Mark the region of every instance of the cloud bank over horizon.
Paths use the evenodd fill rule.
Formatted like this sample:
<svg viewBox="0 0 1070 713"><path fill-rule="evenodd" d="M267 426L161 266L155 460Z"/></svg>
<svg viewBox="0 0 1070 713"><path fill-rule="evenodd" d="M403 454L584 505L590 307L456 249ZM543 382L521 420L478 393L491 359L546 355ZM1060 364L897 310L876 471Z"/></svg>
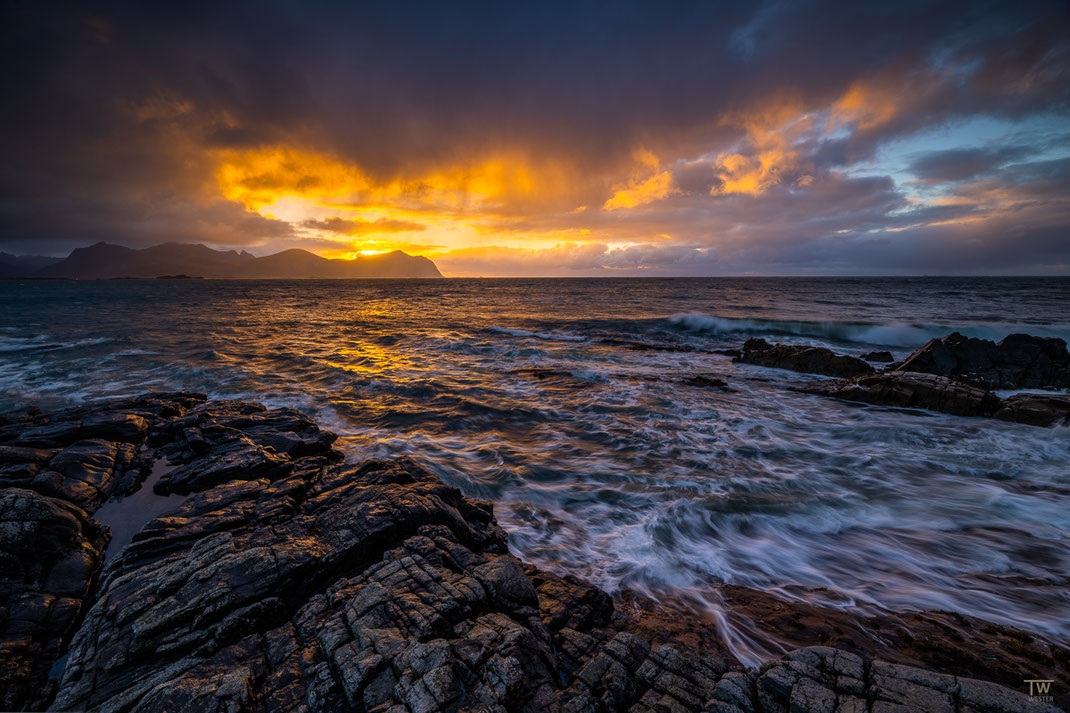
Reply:
<svg viewBox="0 0 1070 713"><path fill-rule="evenodd" d="M332 258L400 249L432 258L446 275L1070 274L1070 11L1064 2L988 3L595 3L370 5L194 2L172 7L132 3L7 3L3 10L4 105L0 109L0 251L57 255L99 240L139 247L175 240L267 254L298 246Z"/></svg>

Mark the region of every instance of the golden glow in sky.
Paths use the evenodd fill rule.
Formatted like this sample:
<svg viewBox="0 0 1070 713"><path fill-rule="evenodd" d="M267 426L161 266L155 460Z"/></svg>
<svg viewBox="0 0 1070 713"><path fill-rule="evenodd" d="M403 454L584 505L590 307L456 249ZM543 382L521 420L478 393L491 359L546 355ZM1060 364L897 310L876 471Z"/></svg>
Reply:
<svg viewBox="0 0 1070 713"><path fill-rule="evenodd" d="M584 239L585 231L533 231L518 235L503 235L496 226L515 219L532 209L565 205L572 180L566 165L549 161L535 162L518 155L497 156L420 175L379 179L342 160L316 152L283 147L223 152L215 177L224 198L242 203L246 209L266 217L290 222L301 236L321 240L320 254L337 257L401 250L409 253L433 256L440 251L489 244L538 248L558 244L563 238Z"/></svg>
<svg viewBox="0 0 1070 713"><path fill-rule="evenodd" d="M779 211L787 197L832 215L851 199L852 177L842 171L820 167L814 160L815 148L845 137L863 135L894 123L916 98L937 90L912 78L912 97L896 100L895 86L876 79L855 82L826 106L808 106L789 97L775 97L749 111L724 115L710 121L737 138L715 150L666 157L645 146L636 147L628 160L601 172L585 172L567 157L534 157L526 151L504 151L381 175L329 152L283 145L215 152L215 181L219 194L254 214L290 225L297 244L327 257L349 258L398 250L444 262L446 274L481 274L506 261L525 270L556 270L563 266L642 269L645 260L686 255L706 259L719 248L747 251L754 219ZM917 210L918 220L897 217L881 228L863 230L891 235L926 228L948 228L998 219L1028 203L1019 190L977 181L941 188L916 180L903 186L896 211ZM691 243L680 248L680 225L691 234ZM847 224L833 232L839 236L856 232Z"/></svg>
<svg viewBox="0 0 1070 713"><path fill-rule="evenodd" d="M413 11L401 4L267 3L251 13L238 4L209 3L201 10L176 14L159 3L107 4L87 12L77 4L7 3L8 106L0 115L5 162L0 173L0 253L56 256L98 241L143 248L169 241L267 255L296 247L334 258L399 250L432 259L444 275L535 276L806 274L1067 273L1070 215L1070 17L1062 0L1021 3L852 5L849 13L832 3L691 3L686 12L651 4L498 3L470 13L440 2Z"/></svg>

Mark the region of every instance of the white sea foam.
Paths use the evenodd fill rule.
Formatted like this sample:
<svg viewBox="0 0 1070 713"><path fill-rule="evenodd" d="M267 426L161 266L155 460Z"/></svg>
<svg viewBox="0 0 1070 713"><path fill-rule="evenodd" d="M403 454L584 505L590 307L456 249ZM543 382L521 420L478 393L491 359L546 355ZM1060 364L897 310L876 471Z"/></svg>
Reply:
<svg viewBox="0 0 1070 713"><path fill-rule="evenodd" d="M914 348L921 346L931 339L941 337L956 331L969 337L999 340L1013 333L1027 332L1036 336L1047 336L1070 339L1070 326L1032 326L988 324L956 325L893 323L881 324L857 322L754 319L722 317L699 313L679 313L668 318L668 322L676 328L687 332L729 335L798 337L875 346Z"/></svg>
<svg viewBox="0 0 1070 713"><path fill-rule="evenodd" d="M491 332L519 337L549 340L579 342L588 341L588 337L557 331L534 331L497 326L491 326L486 329Z"/></svg>

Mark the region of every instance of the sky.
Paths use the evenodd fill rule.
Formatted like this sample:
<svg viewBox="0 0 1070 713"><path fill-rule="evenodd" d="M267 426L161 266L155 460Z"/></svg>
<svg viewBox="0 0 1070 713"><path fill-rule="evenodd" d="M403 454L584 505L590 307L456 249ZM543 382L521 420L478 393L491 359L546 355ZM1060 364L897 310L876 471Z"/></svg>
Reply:
<svg viewBox="0 0 1070 713"><path fill-rule="evenodd" d="M569 276L791 274L1070 274L1070 6L1065 2L719 2L357 3L282 2L74 3L11 0L0 11L3 35L0 116L0 251L57 256L100 240L138 248L175 240L267 254L298 246L331 258L399 250L432 258L446 276L556 275Z"/></svg>

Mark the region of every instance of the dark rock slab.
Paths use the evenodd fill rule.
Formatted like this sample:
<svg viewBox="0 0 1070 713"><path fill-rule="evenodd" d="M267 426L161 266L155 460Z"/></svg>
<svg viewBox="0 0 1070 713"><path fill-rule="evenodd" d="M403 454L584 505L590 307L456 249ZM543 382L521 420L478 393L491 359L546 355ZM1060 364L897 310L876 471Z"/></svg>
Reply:
<svg viewBox="0 0 1070 713"><path fill-rule="evenodd" d="M144 441L147 430L199 403L206 401L206 394L189 392L157 393L126 399L118 399L47 413L31 412L15 417L0 425L0 446L7 446L46 449L62 448L81 440L100 439L114 442L139 443Z"/></svg>
<svg viewBox="0 0 1070 713"><path fill-rule="evenodd" d="M874 369L863 360L853 357L836 354L828 349L803 345L771 344L762 339L752 338L744 343L741 356L734 358L735 362L785 369L800 372L847 378L859 376L873 373Z"/></svg>
<svg viewBox="0 0 1070 713"><path fill-rule="evenodd" d="M968 338L956 332L945 337L931 340L904 361L899 368L908 371L934 374L967 380L992 388L1070 388L1070 353L1064 340L1056 338L1044 338L1021 334L1013 334L998 342L975 338Z"/></svg>
<svg viewBox="0 0 1070 713"><path fill-rule="evenodd" d="M0 708L11 711L40 707L47 703L50 692L47 682L49 670L73 630L101 563L108 536L78 507L62 500L21 488L0 489L0 656Z"/></svg>
<svg viewBox="0 0 1070 713"><path fill-rule="evenodd" d="M27 487L33 480L36 475L57 451L16 446L0 445L0 487Z"/></svg>
<svg viewBox="0 0 1070 713"><path fill-rule="evenodd" d="M1004 400L1000 408L994 414L996 418L1038 426L1070 425L1070 395L1042 394L1023 393L1010 396Z"/></svg>
<svg viewBox="0 0 1070 713"><path fill-rule="evenodd" d="M322 430L304 414L288 408L269 410L261 405L235 401L215 401L194 408L172 420L153 434L150 443L157 445L172 462L181 464L160 480L155 489L162 494L172 493L187 494L234 480L278 479L291 474L295 460L311 456L341 457L330 449L337 435Z"/></svg>
<svg viewBox="0 0 1070 713"><path fill-rule="evenodd" d="M737 631L746 631L754 644L771 651L823 645L857 654L868 660L876 659L914 669L924 669L963 678L983 679L1022 691L1022 682L1029 679L1066 680L1070 675L1070 649L1065 642L1050 641L1031 633L952 612L930 611L906 612L884 612L862 615L847 610L782 599L768 592L734 585L722 585L717 589L724 602L725 615ZM646 603L632 628L650 636L670 636L680 642L702 630L686 612L666 613L664 604L656 608ZM1066 690L1059 694L1063 705L1070 703ZM715 623L707 618L706 626L711 629Z"/></svg>
<svg viewBox="0 0 1070 713"><path fill-rule="evenodd" d="M118 400L44 414L30 410L5 419L0 429L0 692L0 709L41 708L53 694L54 682L49 681L49 671L66 646L92 594L110 534L89 516L112 496L136 489L146 469L140 450L148 432L204 398L203 394L175 393Z"/></svg>
<svg viewBox="0 0 1070 713"><path fill-rule="evenodd" d="M1001 403L998 397L987 389L936 375L910 372L886 372L847 381L833 381L796 385L793 390L858 402L896 407L925 409L963 416L992 416L1000 409Z"/></svg>
<svg viewBox="0 0 1070 713"><path fill-rule="evenodd" d="M117 489L129 470L141 473L145 465L139 456L137 446L130 443L106 441L102 439L87 439L77 441L56 453L36 475L30 485L35 490L64 499L91 513L101 506Z"/></svg>

